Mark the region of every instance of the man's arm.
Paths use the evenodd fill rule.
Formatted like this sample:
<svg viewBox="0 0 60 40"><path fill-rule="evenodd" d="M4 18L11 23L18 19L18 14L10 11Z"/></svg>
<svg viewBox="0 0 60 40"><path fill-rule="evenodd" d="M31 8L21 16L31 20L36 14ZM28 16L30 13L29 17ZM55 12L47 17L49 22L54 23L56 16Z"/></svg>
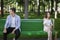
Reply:
<svg viewBox="0 0 60 40"><path fill-rule="evenodd" d="M15 29L19 29L20 27L21 22L20 17L18 17L17 26Z"/></svg>
<svg viewBox="0 0 60 40"><path fill-rule="evenodd" d="M6 30L8 23L8 18L7 16L6 22L4 27L4 31L2 32L6 33L7 31Z"/></svg>
<svg viewBox="0 0 60 40"><path fill-rule="evenodd" d="M8 17L7 17L4 28L7 28L8 24Z"/></svg>

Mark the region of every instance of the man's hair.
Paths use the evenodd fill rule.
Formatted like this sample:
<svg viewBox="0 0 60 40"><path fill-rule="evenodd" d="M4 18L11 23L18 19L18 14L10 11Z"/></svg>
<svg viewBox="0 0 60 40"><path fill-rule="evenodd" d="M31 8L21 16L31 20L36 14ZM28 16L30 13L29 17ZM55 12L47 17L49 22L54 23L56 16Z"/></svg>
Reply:
<svg viewBox="0 0 60 40"><path fill-rule="evenodd" d="M10 8L10 10L14 11L14 14L16 12L16 8Z"/></svg>

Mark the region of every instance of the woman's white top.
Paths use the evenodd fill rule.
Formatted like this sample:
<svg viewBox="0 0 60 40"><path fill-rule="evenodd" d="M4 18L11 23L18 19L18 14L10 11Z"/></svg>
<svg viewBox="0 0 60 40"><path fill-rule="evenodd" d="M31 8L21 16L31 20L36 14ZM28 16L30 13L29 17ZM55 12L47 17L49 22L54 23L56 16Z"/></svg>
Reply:
<svg viewBox="0 0 60 40"><path fill-rule="evenodd" d="M52 23L51 19L47 19L45 18L43 19L44 31L48 32L49 31L50 31L51 26L52 28Z"/></svg>

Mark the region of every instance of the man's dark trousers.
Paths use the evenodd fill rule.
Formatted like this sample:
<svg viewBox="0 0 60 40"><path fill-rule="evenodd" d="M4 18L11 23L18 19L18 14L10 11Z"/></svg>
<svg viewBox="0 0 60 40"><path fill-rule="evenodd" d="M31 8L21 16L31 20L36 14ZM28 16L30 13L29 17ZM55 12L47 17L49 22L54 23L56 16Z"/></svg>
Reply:
<svg viewBox="0 0 60 40"><path fill-rule="evenodd" d="M7 31L7 33L3 33L3 39L6 40L7 40L7 35L12 32L15 28L10 27L6 29ZM17 29L14 34L15 34L15 40L17 40L19 38L20 34L20 30L18 29Z"/></svg>

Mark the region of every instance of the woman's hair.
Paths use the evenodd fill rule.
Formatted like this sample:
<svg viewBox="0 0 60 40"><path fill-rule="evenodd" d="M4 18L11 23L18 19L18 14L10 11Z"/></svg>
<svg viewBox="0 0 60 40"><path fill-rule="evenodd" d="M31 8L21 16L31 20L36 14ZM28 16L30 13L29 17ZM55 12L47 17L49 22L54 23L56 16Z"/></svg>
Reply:
<svg viewBox="0 0 60 40"><path fill-rule="evenodd" d="M48 18L47 17L48 14L46 14L51 12L45 12L44 18Z"/></svg>

